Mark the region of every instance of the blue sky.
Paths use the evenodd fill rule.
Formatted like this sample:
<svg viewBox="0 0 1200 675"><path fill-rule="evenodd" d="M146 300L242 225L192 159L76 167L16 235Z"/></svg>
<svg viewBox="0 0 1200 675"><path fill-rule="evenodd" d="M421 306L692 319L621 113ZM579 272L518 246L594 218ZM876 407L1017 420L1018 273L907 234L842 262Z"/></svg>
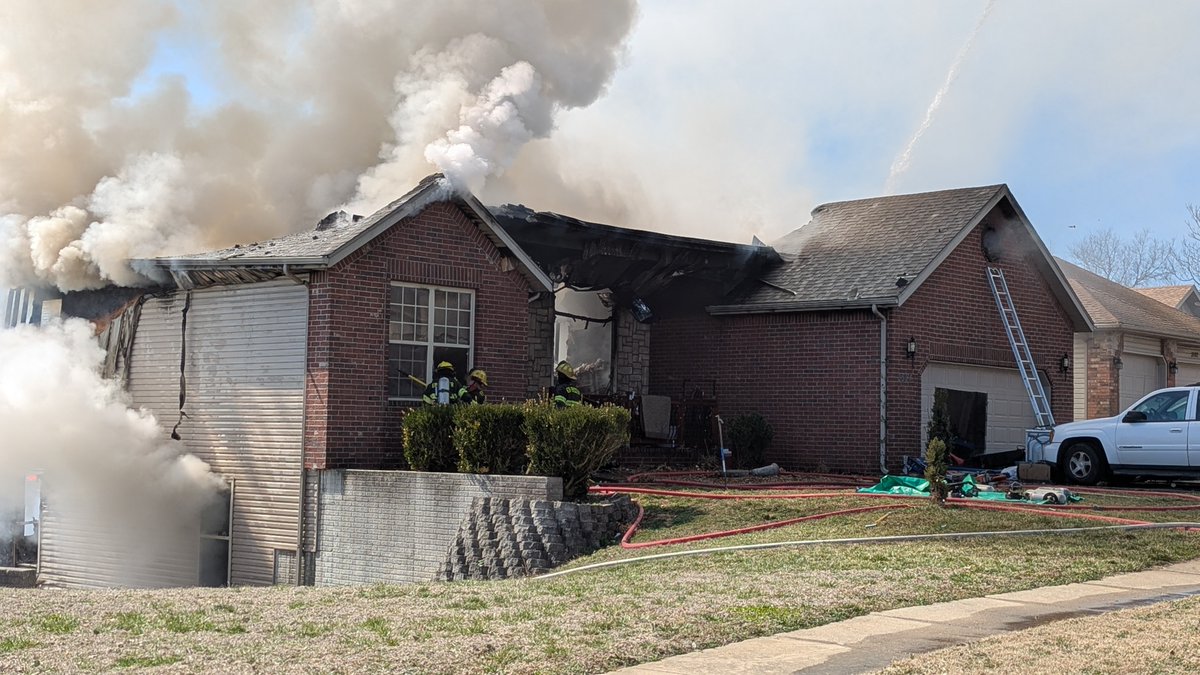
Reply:
<svg viewBox="0 0 1200 675"><path fill-rule="evenodd" d="M626 67L618 73L607 97L590 108L565 114L561 125L578 142L597 129L612 143L610 119L619 119L620 135L631 135L628 164L654 163L655 145L688 154L678 164L712 164L712 182L748 173L780 200L782 192L805 196L794 207L881 194L892 162L909 141L987 4L983 1L831 2L738 2L663 0L646 4L630 46ZM1164 239L1184 236L1187 203L1200 203L1200 127L1195 116L1200 97L1200 43L1193 34L1200 21L1200 2L1170 2L997 0L912 157L912 166L897 183L899 193L1007 182L1046 243L1058 254L1087 233L1106 227L1129 232L1145 227ZM686 119L715 109L726 108L725 123L689 129ZM674 182L660 169L650 175L688 200L688 181ZM744 161L746 151L769 162L767 169ZM743 155L724 153L720 148L743 145Z"/></svg>

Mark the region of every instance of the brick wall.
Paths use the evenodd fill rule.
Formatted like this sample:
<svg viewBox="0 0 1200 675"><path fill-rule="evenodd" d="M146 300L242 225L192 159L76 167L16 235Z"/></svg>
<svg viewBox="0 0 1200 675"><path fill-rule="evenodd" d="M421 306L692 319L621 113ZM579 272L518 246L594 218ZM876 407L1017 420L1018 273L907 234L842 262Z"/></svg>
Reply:
<svg viewBox="0 0 1200 675"><path fill-rule="evenodd" d="M389 401L386 389L389 283L397 281L475 290L474 364L489 372L489 400L523 400L533 385L530 357L529 285L521 274L459 208L449 203L437 203L401 222L324 273L315 274L311 280L306 407L306 464L311 468L392 468L402 466L400 423L402 410L414 404Z"/></svg>
<svg viewBox="0 0 1200 675"><path fill-rule="evenodd" d="M897 464L901 456L919 454L921 447L921 373L930 361L1016 369L1014 358L984 270L989 265L1002 268L1035 364L1048 383L1052 412L1057 424L1073 420L1073 384L1071 372L1063 373L1058 365L1063 354L1072 355L1074 328L1065 309L1057 302L1046 279L1035 266L1031 241L1022 229L1008 229L1009 251L998 261L990 262L983 256L980 227L975 228L902 307L893 311L889 318L888 442L890 463ZM904 347L910 336L915 338L919 349L914 359L905 358Z"/></svg>
<svg viewBox="0 0 1200 675"><path fill-rule="evenodd" d="M630 309L623 308L613 313L616 324L616 360L613 387L614 392L626 392L647 393L650 382L650 326L635 319Z"/></svg>
<svg viewBox="0 0 1200 675"><path fill-rule="evenodd" d="M879 321L869 310L713 317L697 309L665 317L652 327L651 353L651 393L680 397L685 379L696 381L715 379L723 417L757 411L769 420L776 433L768 458L792 469L877 472L878 468L879 397ZM919 454L921 443L921 374L929 360L966 364L1016 368L985 273L980 231L977 227L902 306L888 312L888 465L897 469L901 456ZM1052 411L1057 421L1071 420L1073 396L1070 373L1061 373L1057 364L1062 354L1072 354L1073 326L1027 254L1013 254L996 264L1003 268L1036 364L1049 380ZM1022 230L1008 237L1013 250L1032 251L1031 242ZM910 335L918 340L918 357L907 360L903 351Z"/></svg>
<svg viewBox="0 0 1200 675"><path fill-rule="evenodd" d="M1097 331L1088 339L1087 360L1086 366L1088 370L1087 379L1088 384L1087 399L1087 418L1092 419L1114 415L1119 411L1120 401L1120 387L1119 370L1114 367L1114 358L1121 353L1121 341L1119 333Z"/></svg>
<svg viewBox="0 0 1200 675"><path fill-rule="evenodd" d="M475 497L562 501L562 479L532 476L495 476L393 471L327 470L321 472L318 506L317 547L314 563L314 581L316 585L337 585L371 583L411 583L431 580L443 562Z"/></svg>

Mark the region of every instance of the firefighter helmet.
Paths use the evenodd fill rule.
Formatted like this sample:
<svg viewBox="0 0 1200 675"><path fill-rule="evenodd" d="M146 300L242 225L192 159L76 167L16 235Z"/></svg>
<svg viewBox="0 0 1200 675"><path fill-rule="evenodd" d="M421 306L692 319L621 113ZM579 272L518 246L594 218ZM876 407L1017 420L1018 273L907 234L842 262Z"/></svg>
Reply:
<svg viewBox="0 0 1200 675"><path fill-rule="evenodd" d="M569 379L574 380L576 379L576 375L575 370L569 362L565 360L559 362L556 368L556 372Z"/></svg>
<svg viewBox="0 0 1200 675"><path fill-rule="evenodd" d="M453 371L454 369L453 364L447 361L443 361L438 364L436 369L437 371L448 370Z"/></svg>
<svg viewBox="0 0 1200 675"><path fill-rule="evenodd" d="M486 387L488 385L486 372L481 369L474 369L469 373L469 377L475 379L482 385Z"/></svg>

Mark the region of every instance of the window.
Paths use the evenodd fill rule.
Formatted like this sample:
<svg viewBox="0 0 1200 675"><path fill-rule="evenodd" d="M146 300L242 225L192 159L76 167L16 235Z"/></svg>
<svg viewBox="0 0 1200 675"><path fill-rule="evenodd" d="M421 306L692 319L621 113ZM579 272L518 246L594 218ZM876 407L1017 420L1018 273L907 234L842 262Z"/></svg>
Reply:
<svg viewBox="0 0 1200 675"><path fill-rule="evenodd" d="M435 365L445 360L453 364L460 377L465 375L472 360L474 295L473 291L402 284L391 285L389 305L388 396L393 399L419 399L424 389L403 373L427 382L432 378Z"/></svg>
<svg viewBox="0 0 1200 675"><path fill-rule="evenodd" d="M1177 390L1159 393L1148 398L1134 407L1131 412L1140 412L1146 414L1146 420L1151 422L1160 421L1184 421L1188 405L1190 392L1185 390L1181 391Z"/></svg>

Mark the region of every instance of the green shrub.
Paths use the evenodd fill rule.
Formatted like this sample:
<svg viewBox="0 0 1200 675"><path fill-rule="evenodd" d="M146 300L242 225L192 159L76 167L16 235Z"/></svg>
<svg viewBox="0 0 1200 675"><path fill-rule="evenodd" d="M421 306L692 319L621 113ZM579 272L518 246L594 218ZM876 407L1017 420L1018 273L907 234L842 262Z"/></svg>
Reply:
<svg viewBox="0 0 1200 675"><path fill-rule="evenodd" d="M531 403L526 405L524 429L528 440L527 455L529 461L528 474L563 477L564 498L578 500L587 495L587 480L590 474L610 461L618 449L626 445L629 440L630 413L626 409L613 406L606 406L598 408L583 405L559 409L548 405Z"/></svg>
<svg viewBox="0 0 1200 675"><path fill-rule="evenodd" d="M932 438L927 445L925 456L926 464L925 478L929 484L931 500L937 505L944 506L948 495L947 474L947 445L941 438Z"/></svg>
<svg viewBox="0 0 1200 675"><path fill-rule="evenodd" d="M741 468L756 468L764 465L766 451L773 439L774 433L773 428L758 412L734 417L726 427L726 431L733 455L733 459Z"/></svg>
<svg viewBox="0 0 1200 675"><path fill-rule="evenodd" d="M403 421L403 436L404 454L410 468L419 471L454 472L458 464L458 460L453 440L453 423L456 406L425 406L409 410L405 415Z"/></svg>
<svg viewBox="0 0 1200 675"><path fill-rule="evenodd" d="M527 441L524 429L525 412L523 406L504 404L500 405L478 405L456 406L454 420L453 441L458 457L458 471L466 473L497 474L523 473L526 462L525 452Z"/></svg>

